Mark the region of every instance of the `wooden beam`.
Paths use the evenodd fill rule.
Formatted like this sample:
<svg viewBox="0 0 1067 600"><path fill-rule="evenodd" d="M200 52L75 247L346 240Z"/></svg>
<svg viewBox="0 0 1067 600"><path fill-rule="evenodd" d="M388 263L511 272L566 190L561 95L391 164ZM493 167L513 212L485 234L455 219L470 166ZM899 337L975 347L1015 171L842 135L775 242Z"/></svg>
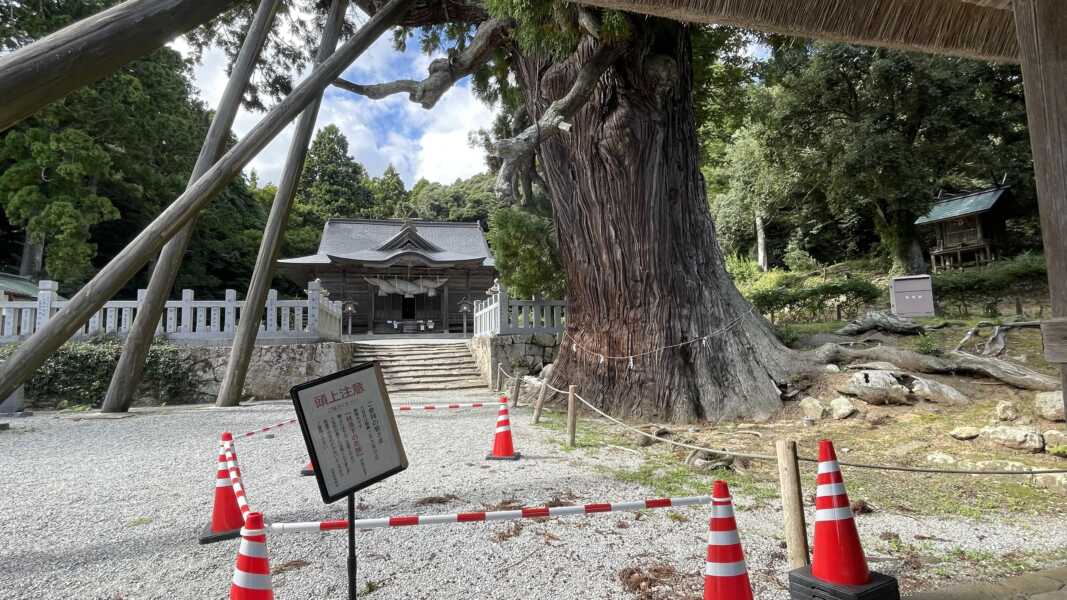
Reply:
<svg viewBox="0 0 1067 600"><path fill-rule="evenodd" d="M217 395L216 407L236 406L240 400L270 285L274 263L284 237L289 215L302 172L321 103L321 93L301 114L290 144L286 161L266 225L231 351L225 375ZM316 57L316 64L321 64L334 53L345 18L348 0L333 0Z"/></svg>
<svg viewBox="0 0 1067 600"><path fill-rule="evenodd" d="M389 4L376 14L328 60L318 67L283 100L270 110L256 126L206 173L192 185L74 295L66 306L28 339L0 367L0 397L7 397L37 369L48 357L77 331L98 310L220 191L233 180L256 154L272 140L306 107L321 96L322 91L393 24L403 15L414 0L390 0Z"/></svg>
<svg viewBox="0 0 1067 600"><path fill-rule="evenodd" d="M785 0L776 1L702 0L571 0L578 4L621 10L689 22L730 25L802 37L1007 62L1018 62L1018 50L1011 12L958 0Z"/></svg>
<svg viewBox="0 0 1067 600"><path fill-rule="evenodd" d="M1053 318L1067 318L1067 35L1067 15L1060 0L1015 0L1013 7L1018 36L1024 81L1029 127L1037 186L1039 207ZM1063 389L1067 389L1067 365L1062 365ZM1067 410L1067 393L1064 403Z"/></svg>
<svg viewBox="0 0 1067 600"><path fill-rule="evenodd" d="M150 54L178 35L210 21L236 4L236 0L129 0L73 24L42 39L0 58L0 86L4 99L0 104L0 132L50 103L79 88L109 76L130 61Z"/></svg>
<svg viewBox="0 0 1067 600"><path fill-rule="evenodd" d="M125 412L129 407L140 384L147 355L155 334L156 325L161 317L172 289L195 225L195 216L163 249L153 271L144 300L140 305L131 328L127 336L102 407L103 412ZM187 185L192 185L215 163L222 154L243 96L271 27L280 0L261 0L259 5L249 24L248 30Z"/></svg>

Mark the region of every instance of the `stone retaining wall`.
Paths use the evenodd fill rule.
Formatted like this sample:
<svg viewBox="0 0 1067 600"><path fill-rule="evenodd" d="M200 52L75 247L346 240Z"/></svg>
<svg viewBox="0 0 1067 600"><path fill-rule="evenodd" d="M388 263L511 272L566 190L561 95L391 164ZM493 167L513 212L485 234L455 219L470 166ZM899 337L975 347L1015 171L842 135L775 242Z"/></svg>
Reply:
<svg viewBox="0 0 1067 600"><path fill-rule="evenodd" d="M513 375L536 375L548 364L554 362L559 350L559 338L551 334L516 334L514 335L476 336L470 340L468 344L479 370L494 389L497 385L499 374L495 365L502 364L507 372Z"/></svg>

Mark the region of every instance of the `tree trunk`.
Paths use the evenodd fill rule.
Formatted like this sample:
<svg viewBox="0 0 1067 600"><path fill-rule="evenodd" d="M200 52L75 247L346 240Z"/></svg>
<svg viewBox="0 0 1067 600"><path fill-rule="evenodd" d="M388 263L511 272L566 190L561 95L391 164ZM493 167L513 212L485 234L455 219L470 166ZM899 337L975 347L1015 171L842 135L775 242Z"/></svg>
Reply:
<svg viewBox="0 0 1067 600"><path fill-rule="evenodd" d="M757 261L761 271L766 272L769 270L769 261L766 244L765 220L761 211L757 209L755 216L755 221L757 245Z"/></svg>
<svg viewBox="0 0 1067 600"><path fill-rule="evenodd" d="M35 279L40 277L43 269L43 244L32 241L29 231L26 231L23 246L20 263L19 275Z"/></svg>
<svg viewBox="0 0 1067 600"><path fill-rule="evenodd" d="M590 101L573 116L570 132L549 139L538 150L550 194L569 291L566 337L552 378L558 384L576 384L580 395L613 414L682 421L769 417L780 405L779 383L785 381L788 351L778 342L769 324L739 294L725 270L700 173L691 94L691 49L687 30L675 22L635 19L630 49L603 75ZM581 64L593 54L594 42L586 39L572 58L554 64L544 58L522 57L516 63L529 114L537 116L569 89ZM634 358L632 370L627 356L649 352Z"/></svg>

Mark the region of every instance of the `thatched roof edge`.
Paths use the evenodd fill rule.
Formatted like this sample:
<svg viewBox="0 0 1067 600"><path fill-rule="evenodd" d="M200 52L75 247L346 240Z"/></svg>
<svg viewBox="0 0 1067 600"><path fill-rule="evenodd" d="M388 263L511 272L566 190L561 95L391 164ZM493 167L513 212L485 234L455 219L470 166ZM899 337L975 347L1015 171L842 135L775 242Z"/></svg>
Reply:
<svg viewBox="0 0 1067 600"><path fill-rule="evenodd" d="M1018 47L1012 11L1003 9L1004 2L992 2L990 7L972 0L624 0L573 0L581 4L614 9L696 23L724 24L797 36L1006 62L1018 62Z"/></svg>

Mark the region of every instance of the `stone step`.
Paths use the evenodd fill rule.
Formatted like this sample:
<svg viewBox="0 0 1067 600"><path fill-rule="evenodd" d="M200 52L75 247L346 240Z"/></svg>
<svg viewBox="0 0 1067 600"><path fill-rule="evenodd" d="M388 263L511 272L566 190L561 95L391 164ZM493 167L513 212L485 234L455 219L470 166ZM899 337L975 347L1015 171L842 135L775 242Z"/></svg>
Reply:
<svg viewBox="0 0 1067 600"><path fill-rule="evenodd" d="M387 357L425 356L444 355L462 355L471 356L470 352L465 348L454 348L431 350L417 349L384 351L359 348L354 350L353 354L382 356Z"/></svg>
<svg viewBox="0 0 1067 600"><path fill-rule="evenodd" d="M414 383L425 382L443 382L464 381L477 379L481 381L480 376L461 373L459 374L424 374L400 376L383 376L388 385L397 384Z"/></svg>
<svg viewBox="0 0 1067 600"><path fill-rule="evenodd" d="M456 344L392 345L352 344L353 348L360 351L377 352L397 352L410 350L425 351L448 350L466 350L468 346L464 343Z"/></svg>
<svg viewBox="0 0 1067 600"><path fill-rule="evenodd" d="M402 369L410 367L415 368L472 368L476 367L476 363L469 359L465 360L453 359L453 360L397 361L383 361L372 358L353 359L353 364L357 364L363 362L375 361L381 366L383 370L398 369Z"/></svg>
<svg viewBox="0 0 1067 600"><path fill-rule="evenodd" d="M469 361L474 359L470 354L435 354L404 356L399 355L393 356L387 355L353 354L352 360L374 360L384 362L432 361L436 360L463 361Z"/></svg>
<svg viewBox="0 0 1067 600"><path fill-rule="evenodd" d="M435 382L431 383L421 383L398 385L388 385L388 392L393 393L418 392L426 391L459 390L483 390L487 389L485 382L478 380L466 380L468 381L446 383L447 385Z"/></svg>
<svg viewBox="0 0 1067 600"><path fill-rule="evenodd" d="M405 363L401 365L382 367L383 373L392 374L400 374L418 372L469 372L476 375L480 375L480 372L473 363L467 363L451 365L431 364L422 365L413 363Z"/></svg>

